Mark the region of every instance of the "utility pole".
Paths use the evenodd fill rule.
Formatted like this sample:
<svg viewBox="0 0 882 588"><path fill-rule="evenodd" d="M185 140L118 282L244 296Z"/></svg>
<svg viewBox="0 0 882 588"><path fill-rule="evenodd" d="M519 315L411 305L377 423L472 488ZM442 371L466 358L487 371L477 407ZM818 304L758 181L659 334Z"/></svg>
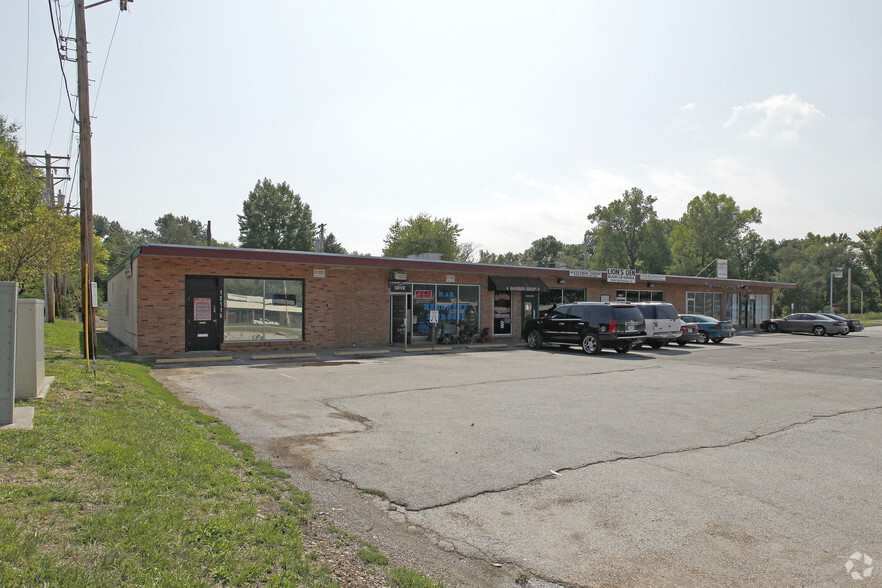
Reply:
<svg viewBox="0 0 882 588"><path fill-rule="evenodd" d="M91 284L94 280L93 246L92 237L94 233L92 213L91 137L91 124L89 94L88 61L84 0L74 0L76 25L76 49L78 81L79 127L80 148L79 171L81 250L82 299L83 309L85 353L87 358L94 358L95 328L95 320L91 305Z"/></svg>
<svg viewBox="0 0 882 588"><path fill-rule="evenodd" d="M44 152L44 155L24 154L28 160L27 165L32 168L37 168L42 166L31 161L44 161L46 187L44 193L44 199L49 210L54 211L57 205L54 194L56 182L69 180L69 165L54 165L54 160L69 160L69 156L53 156ZM44 272L44 298L47 322L55 323L55 275ZM54 170L64 170L63 178L55 178Z"/></svg>
<svg viewBox="0 0 882 588"><path fill-rule="evenodd" d="M208 220L207 225L207 246L211 246L212 242L211 227L211 222L212 221Z"/></svg>
<svg viewBox="0 0 882 588"><path fill-rule="evenodd" d="M314 248L315 252L324 252L324 245L325 239L324 230L326 225L327 224L323 223L318 225L318 234L316 238L314 243L315 247Z"/></svg>
<svg viewBox="0 0 882 588"><path fill-rule="evenodd" d="M79 143L80 149L79 174L81 248L82 296L85 343L85 355L87 359L94 358L96 337L95 330L95 314L93 310L98 301L92 300L92 284L94 280L93 241L94 230L93 225L91 157L91 123L89 93L88 62L88 49L86 33L85 12L85 0L74 0L76 27L77 90L79 110ZM126 10L128 0L120 0L120 10ZM89 8L111 1L101 0L89 6Z"/></svg>

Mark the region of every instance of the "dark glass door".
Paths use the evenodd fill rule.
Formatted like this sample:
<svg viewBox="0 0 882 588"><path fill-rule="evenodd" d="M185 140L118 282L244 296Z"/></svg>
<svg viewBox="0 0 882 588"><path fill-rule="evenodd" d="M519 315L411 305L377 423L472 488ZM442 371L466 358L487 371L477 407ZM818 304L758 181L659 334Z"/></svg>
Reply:
<svg viewBox="0 0 882 588"><path fill-rule="evenodd" d="M185 283L186 314L185 333L185 351L214 350L219 350L222 327L221 288L221 277L194 277L188 276Z"/></svg>

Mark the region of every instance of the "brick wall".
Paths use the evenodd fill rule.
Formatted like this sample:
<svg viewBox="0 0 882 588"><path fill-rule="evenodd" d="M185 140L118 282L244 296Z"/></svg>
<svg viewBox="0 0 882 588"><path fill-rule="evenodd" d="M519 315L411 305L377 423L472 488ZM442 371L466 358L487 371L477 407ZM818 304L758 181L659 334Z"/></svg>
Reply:
<svg viewBox="0 0 882 588"><path fill-rule="evenodd" d="M390 337L389 269L296 263L162 256L141 254L136 263L137 307L134 312L136 323L136 351L144 355L184 353L185 349L185 279L187 275L277 279L303 279L303 341L222 342L221 351L287 350L388 345ZM557 279L542 277L548 287L586 288L586 300L595 301L605 294L615 301L616 289L649 289L644 283L628 284L609 284L598 279L584 278L567 278L565 284L558 284ZM487 290L489 273L485 272L457 272L454 285L480 285L480 327L493 327L493 292ZM686 291L735 291L698 284L683 284L656 282L652 289L665 290L665 300L674 304L678 311L685 312ZM408 282L445 284L449 272L407 270ZM521 293L512 292L512 335L503 340L518 340L521 328ZM771 288L752 288L753 293L771 293ZM316 269L324 270L325 278L313 277Z"/></svg>

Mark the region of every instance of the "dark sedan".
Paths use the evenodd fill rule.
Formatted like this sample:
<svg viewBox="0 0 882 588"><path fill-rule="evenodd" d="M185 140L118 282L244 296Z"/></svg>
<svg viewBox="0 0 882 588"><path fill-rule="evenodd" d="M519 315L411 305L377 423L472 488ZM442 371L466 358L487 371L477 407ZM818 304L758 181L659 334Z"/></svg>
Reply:
<svg viewBox="0 0 882 588"><path fill-rule="evenodd" d="M837 315L829 313L818 313L833 319L838 320L845 321L848 327L848 332L859 332L864 330L864 326L862 324L860 320L847 318ZM843 335L847 335L849 333L843 333Z"/></svg>
<svg viewBox="0 0 882 588"><path fill-rule="evenodd" d="M811 333L817 336L843 334L848 334L848 326L845 320L839 320L817 313L794 313L783 318L763 320L759 327L771 333L781 332L804 333Z"/></svg>

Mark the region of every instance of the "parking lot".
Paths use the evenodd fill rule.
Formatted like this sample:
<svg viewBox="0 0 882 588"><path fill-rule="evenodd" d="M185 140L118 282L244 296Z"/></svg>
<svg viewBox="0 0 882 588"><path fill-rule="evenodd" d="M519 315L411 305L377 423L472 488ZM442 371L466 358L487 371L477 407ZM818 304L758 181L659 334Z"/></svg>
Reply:
<svg viewBox="0 0 882 588"><path fill-rule="evenodd" d="M693 345L588 357L580 351L555 349L401 355L350 361L181 367L158 369L154 375L185 400L221 417L262 455L293 474L295 482L314 494L319 508L399 557L453 584L563 586L624 585L849 585L852 572L867 574L867 564L852 554L882 558L882 453L882 327L843 337L778 334L742 334L719 345ZM866 576L862 585L882 585L882 569Z"/></svg>

